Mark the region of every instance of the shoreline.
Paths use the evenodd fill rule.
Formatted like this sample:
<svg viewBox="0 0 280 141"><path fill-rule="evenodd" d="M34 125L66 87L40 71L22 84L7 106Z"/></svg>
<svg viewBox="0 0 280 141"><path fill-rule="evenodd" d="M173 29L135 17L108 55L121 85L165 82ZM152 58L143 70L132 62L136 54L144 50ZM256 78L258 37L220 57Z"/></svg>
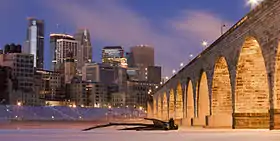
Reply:
<svg viewBox="0 0 280 141"><path fill-rule="evenodd" d="M12 120L8 121L0 122L0 129L79 129L88 128L88 127L97 125L104 124L111 122L143 122L143 119L114 119L112 120L91 120L93 121L85 120L87 121L79 120L72 120L74 121L68 120Z"/></svg>

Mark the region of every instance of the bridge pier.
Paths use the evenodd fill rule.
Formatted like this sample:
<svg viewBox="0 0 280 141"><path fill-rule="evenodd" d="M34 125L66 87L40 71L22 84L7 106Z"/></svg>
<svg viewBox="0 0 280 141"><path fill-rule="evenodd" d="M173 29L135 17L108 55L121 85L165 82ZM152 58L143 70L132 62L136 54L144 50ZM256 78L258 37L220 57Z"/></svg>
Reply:
<svg viewBox="0 0 280 141"><path fill-rule="evenodd" d="M233 114L234 120L233 128L236 129L269 129L270 119L269 113L235 113Z"/></svg>
<svg viewBox="0 0 280 141"><path fill-rule="evenodd" d="M192 118L190 117L186 117L188 118L183 118L182 121L182 125L185 126L189 127L192 126Z"/></svg>
<svg viewBox="0 0 280 141"><path fill-rule="evenodd" d="M277 129L279 130L280 128L280 109L272 109L274 110L270 110L271 118L270 129L274 130Z"/></svg>
<svg viewBox="0 0 280 141"><path fill-rule="evenodd" d="M208 116L207 121L208 119L207 123L208 123L207 127L214 128L232 128L232 126L233 120L232 115L226 114L216 114L218 115L214 115Z"/></svg>
<svg viewBox="0 0 280 141"><path fill-rule="evenodd" d="M202 117L197 117L193 118L193 126L198 126L205 127L206 125L206 116L200 116Z"/></svg>
<svg viewBox="0 0 280 141"><path fill-rule="evenodd" d="M182 119L176 119L174 120L175 124L176 124L180 126L182 126Z"/></svg>

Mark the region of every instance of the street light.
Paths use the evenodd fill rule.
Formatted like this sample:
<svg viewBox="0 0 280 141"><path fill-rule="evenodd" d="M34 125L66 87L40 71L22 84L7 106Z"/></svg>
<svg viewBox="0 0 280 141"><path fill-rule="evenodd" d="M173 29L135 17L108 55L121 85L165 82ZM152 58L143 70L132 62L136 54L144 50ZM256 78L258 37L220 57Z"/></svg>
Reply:
<svg viewBox="0 0 280 141"><path fill-rule="evenodd" d="M251 10L261 3L263 0L248 0L247 3L247 5L250 5L251 9Z"/></svg>
<svg viewBox="0 0 280 141"><path fill-rule="evenodd" d="M167 81L169 78L168 76L165 77Z"/></svg>
<svg viewBox="0 0 280 141"><path fill-rule="evenodd" d="M181 63L180 66L183 67L184 65L184 63Z"/></svg>
<svg viewBox="0 0 280 141"><path fill-rule="evenodd" d="M18 102L17 105L20 106L23 104L20 102Z"/></svg>
<svg viewBox="0 0 280 141"><path fill-rule="evenodd" d="M77 105L73 104L73 108L76 108L76 106Z"/></svg>
<svg viewBox="0 0 280 141"><path fill-rule="evenodd" d="M206 48L208 46L208 42L207 41L203 41L202 44L202 46Z"/></svg>
<svg viewBox="0 0 280 141"><path fill-rule="evenodd" d="M173 76L176 72L176 71L174 68L172 72L173 74Z"/></svg>

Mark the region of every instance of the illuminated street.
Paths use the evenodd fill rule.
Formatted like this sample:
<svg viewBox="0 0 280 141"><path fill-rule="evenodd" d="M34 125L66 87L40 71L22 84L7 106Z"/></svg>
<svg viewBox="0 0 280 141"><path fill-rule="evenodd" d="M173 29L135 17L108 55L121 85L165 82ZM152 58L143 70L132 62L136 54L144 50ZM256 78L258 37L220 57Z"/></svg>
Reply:
<svg viewBox="0 0 280 141"><path fill-rule="evenodd" d="M149 140L157 141L161 141L165 140L172 141L209 141L254 141L279 141L280 135L280 131L256 130L230 130L197 129L182 129L178 131L119 131L114 128L108 128L104 129L100 129L92 131L86 132L82 132L77 129L56 129L52 130L48 129L42 129L38 130L34 129L16 130L0 130L0 136L1 140L14 141L54 141L72 141L76 140L85 141L114 141L112 140L121 141L151 141Z"/></svg>

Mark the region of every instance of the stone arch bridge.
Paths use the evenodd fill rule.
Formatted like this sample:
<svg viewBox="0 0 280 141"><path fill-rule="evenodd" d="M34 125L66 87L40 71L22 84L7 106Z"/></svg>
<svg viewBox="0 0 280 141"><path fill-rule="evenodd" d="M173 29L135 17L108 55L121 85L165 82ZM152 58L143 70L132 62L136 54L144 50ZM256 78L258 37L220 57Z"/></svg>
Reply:
<svg viewBox="0 0 280 141"><path fill-rule="evenodd" d="M280 128L280 47L280 0L266 0L245 16L223 35L218 39L163 85L153 93L153 103L148 103L148 114L149 116L165 120L172 118L187 126L193 126L231 128L260 128L275 129Z"/></svg>

